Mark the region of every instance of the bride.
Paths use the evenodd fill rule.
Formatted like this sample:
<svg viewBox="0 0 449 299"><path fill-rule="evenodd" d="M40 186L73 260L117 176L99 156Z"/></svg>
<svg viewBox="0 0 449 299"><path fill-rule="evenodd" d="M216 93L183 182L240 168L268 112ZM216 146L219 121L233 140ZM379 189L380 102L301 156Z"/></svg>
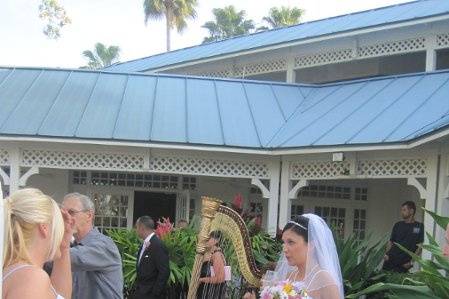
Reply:
<svg viewBox="0 0 449 299"><path fill-rule="evenodd" d="M296 217L285 225L282 233L283 247L283 251L277 265L272 277L265 277L265 281L272 285L282 281L288 281L306 291L308 298L319 299L344 299L342 279L338 256L332 233L323 219L316 215L312 214L305 214ZM252 299L256 298L255 293L246 293L243 299Z"/></svg>

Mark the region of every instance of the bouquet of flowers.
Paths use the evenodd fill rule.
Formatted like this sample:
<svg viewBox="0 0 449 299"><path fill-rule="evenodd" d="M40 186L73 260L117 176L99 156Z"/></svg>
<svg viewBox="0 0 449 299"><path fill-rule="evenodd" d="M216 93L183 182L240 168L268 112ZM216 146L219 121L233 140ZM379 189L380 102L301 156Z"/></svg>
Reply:
<svg viewBox="0 0 449 299"><path fill-rule="evenodd" d="M303 284L300 282L296 282L282 281L276 285L272 286L266 286L261 290L260 297L262 299L311 299L307 294L307 292L303 288Z"/></svg>

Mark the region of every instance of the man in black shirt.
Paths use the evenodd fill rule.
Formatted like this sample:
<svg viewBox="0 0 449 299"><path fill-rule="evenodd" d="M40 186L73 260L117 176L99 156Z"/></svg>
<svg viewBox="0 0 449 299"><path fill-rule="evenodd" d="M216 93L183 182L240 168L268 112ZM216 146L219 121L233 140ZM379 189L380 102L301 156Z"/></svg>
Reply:
<svg viewBox="0 0 449 299"><path fill-rule="evenodd" d="M415 221L414 217L416 211L416 207L414 201L407 201L401 205L401 215L403 221L398 222L394 225L389 242L387 245L387 249L384 261L383 269L385 270L404 273L408 271L413 266L411 256L400 249L395 243L397 243L404 247L410 251L420 255L421 251L420 245L424 242L424 227L422 223Z"/></svg>

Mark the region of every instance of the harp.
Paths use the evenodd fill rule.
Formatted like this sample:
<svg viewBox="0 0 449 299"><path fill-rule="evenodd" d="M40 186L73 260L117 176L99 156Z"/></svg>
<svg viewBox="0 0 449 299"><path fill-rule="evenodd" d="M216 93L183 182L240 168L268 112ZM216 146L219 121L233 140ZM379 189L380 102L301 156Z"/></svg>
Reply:
<svg viewBox="0 0 449 299"><path fill-rule="evenodd" d="M198 235L197 242L196 253L187 299L195 299L199 283L199 277L204 255L206 251L206 243L209 237L209 233L214 230L219 230L226 238L230 240L234 248L241 274L248 284L253 287L260 287L260 280L262 276L261 272L257 267L251 249L251 245L248 231L243 220L240 215L230 208L221 205L221 201L214 198L202 197L202 209L200 230Z"/></svg>

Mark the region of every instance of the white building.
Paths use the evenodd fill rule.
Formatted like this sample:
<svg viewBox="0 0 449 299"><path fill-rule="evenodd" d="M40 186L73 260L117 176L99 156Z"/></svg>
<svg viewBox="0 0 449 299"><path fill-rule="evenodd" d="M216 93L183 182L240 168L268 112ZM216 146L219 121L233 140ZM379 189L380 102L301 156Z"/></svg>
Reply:
<svg viewBox="0 0 449 299"><path fill-rule="evenodd" d="M96 224L100 227L130 227L139 215L168 216L172 219L188 218L200 210L200 195L215 196L229 202L239 193L245 198L246 209L263 216L263 225L271 234L284 225L291 215L309 211L319 214L329 222L338 225L346 236L355 231L362 237L370 230L379 236L387 234L398 217L401 202L412 199L418 205L445 215L449 215L449 0L422 0L409 3L317 21L179 50L114 65L102 72L76 70L13 68L0 68L0 177L5 190L13 191L25 186L36 187L60 200L66 193L75 191L91 195L97 203ZM418 210L418 219L423 220L427 231L441 235L431 219Z"/></svg>

